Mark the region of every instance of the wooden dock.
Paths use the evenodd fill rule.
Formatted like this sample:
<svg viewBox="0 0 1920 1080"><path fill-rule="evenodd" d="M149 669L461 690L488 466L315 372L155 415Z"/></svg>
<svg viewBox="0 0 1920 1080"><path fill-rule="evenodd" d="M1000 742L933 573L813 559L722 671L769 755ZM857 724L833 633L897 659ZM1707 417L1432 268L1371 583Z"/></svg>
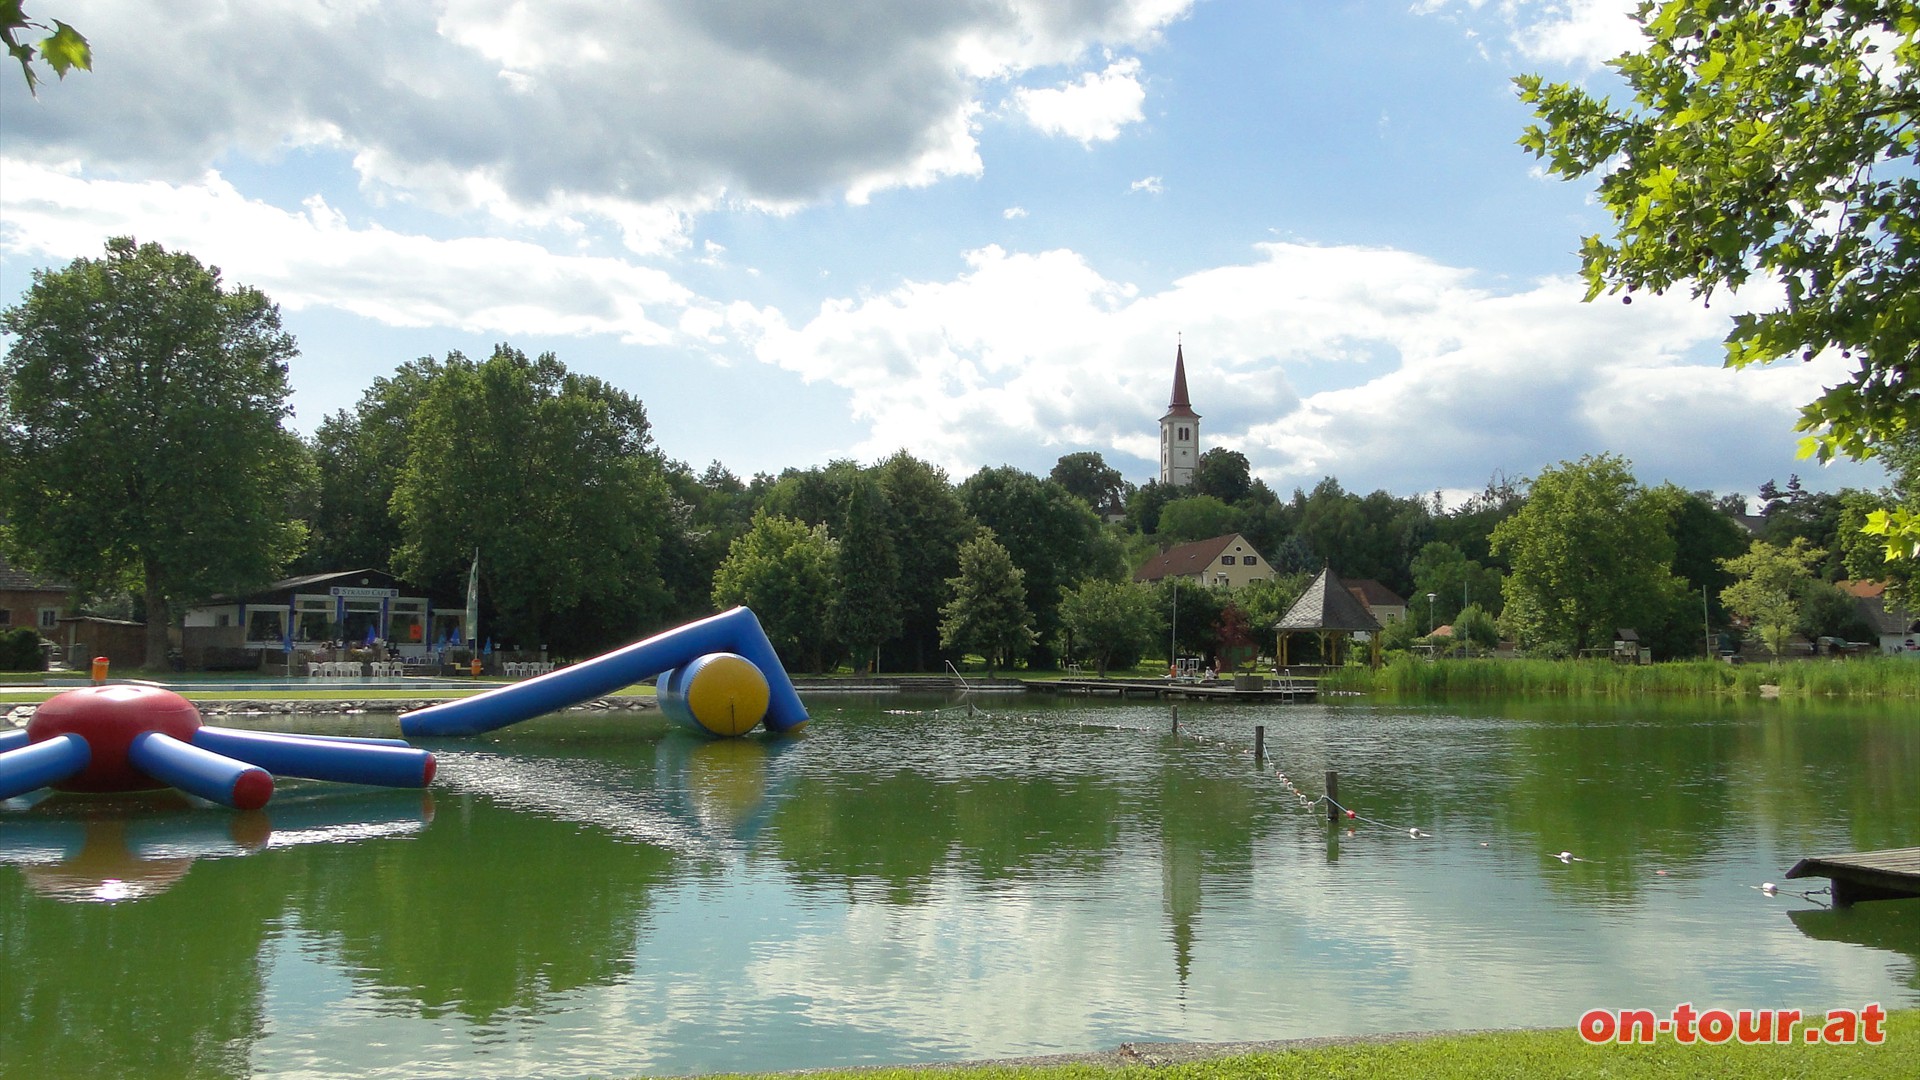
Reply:
<svg viewBox="0 0 1920 1080"><path fill-rule="evenodd" d="M1861 852L1803 858L1787 871L1785 876L1790 879L1812 876L1830 878L1831 894L1835 907L1845 907L1857 902L1887 899L1904 899L1920 897L1920 846L1869 852Z"/></svg>
<svg viewBox="0 0 1920 1080"><path fill-rule="evenodd" d="M1314 701L1318 693L1317 683L1309 680L1263 680L1258 688L1236 688L1233 679L1189 681L1138 679L1069 678L1057 680L1033 680L1026 683L1029 692L1102 696L1201 699L1224 701L1294 703Z"/></svg>

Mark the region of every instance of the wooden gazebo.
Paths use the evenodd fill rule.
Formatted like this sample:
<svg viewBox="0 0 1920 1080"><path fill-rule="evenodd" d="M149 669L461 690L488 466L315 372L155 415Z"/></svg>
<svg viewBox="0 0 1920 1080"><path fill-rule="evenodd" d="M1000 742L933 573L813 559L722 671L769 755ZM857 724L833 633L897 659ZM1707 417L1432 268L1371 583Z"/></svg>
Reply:
<svg viewBox="0 0 1920 1080"><path fill-rule="evenodd" d="M1278 633L1279 665L1287 667L1287 639L1292 632L1314 632L1319 638L1323 663L1338 663L1338 644L1341 638L1356 632L1370 633L1376 659L1381 625L1329 566L1321 572L1275 626Z"/></svg>

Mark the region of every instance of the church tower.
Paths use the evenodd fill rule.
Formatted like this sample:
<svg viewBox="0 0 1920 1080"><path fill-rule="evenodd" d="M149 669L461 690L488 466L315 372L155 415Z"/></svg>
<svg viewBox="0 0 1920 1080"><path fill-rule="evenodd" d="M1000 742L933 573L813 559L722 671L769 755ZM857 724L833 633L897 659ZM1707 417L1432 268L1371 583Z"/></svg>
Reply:
<svg viewBox="0 0 1920 1080"><path fill-rule="evenodd" d="M1169 410L1160 420L1160 484L1186 487L1191 484L1199 453L1199 415L1191 408L1184 365L1183 345L1177 344L1175 372Z"/></svg>

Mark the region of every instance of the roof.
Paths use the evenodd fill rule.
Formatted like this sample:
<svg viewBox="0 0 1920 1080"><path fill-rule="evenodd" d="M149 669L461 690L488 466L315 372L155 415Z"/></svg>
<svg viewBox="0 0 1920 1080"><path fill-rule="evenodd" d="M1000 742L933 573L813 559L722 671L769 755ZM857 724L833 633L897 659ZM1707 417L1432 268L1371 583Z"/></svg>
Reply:
<svg viewBox="0 0 1920 1080"><path fill-rule="evenodd" d="M1134 573L1134 581L1158 581L1170 576L1188 576L1205 572L1234 541L1242 542L1255 556L1260 554L1239 533L1230 533L1219 537L1177 545L1151 558Z"/></svg>
<svg viewBox="0 0 1920 1080"><path fill-rule="evenodd" d="M316 587L324 588L347 579L379 578L384 583L399 584L398 579L390 573L369 568L311 574L285 578L239 595L229 594L216 594L208 599L209 604L244 600L287 592L312 590Z"/></svg>
<svg viewBox="0 0 1920 1080"><path fill-rule="evenodd" d="M1359 600L1355 598L1346 585L1330 568L1325 568L1313 581L1302 595L1274 627L1279 630L1379 631L1382 626Z"/></svg>
<svg viewBox="0 0 1920 1080"><path fill-rule="evenodd" d="M1184 365L1183 346L1177 344L1176 355L1176 366L1172 393L1167 414L1162 419L1181 417L1200 419L1193 410L1190 402Z"/></svg>
<svg viewBox="0 0 1920 1080"><path fill-rule="evenodd" d="M61 579L34 574L27 571L14 568L4 555L0 553L0 590L23 592L69 592L74 587L68 582Z"/></svg>
<svg viewBox="0 0 1920 1080"><path fill-rule="evenodd" d="M1347 590L1371 610L1378 607L1406 607L1408 602L1378 581L1373 579L1358 579L1345 582Z"/></svg>
<svg viewBox="0 0 1920 1080"><path fill-rule="evenodd" d="M1887 582L1858 580L1836 582L1837 587L1854 597L1857 612L1876 634L1897 636L1915 633L1920 627L1920 621L1901 604L1896 603L1889 607L1886 596Z"/></svg>

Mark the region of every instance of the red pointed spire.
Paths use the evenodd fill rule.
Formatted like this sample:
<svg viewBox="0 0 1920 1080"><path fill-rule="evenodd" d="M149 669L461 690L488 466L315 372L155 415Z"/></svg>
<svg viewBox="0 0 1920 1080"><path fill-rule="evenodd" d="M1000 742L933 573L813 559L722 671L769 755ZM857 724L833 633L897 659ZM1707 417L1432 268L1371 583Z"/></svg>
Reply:
<svg viewBox="0 0 1920 1080"><path fill-rule="evenodd" d="M1198 417L1191 407L1184 364L1183 344L1177 344L1176 353L1176 363L1173 386L1167 417Z"/></svg>

